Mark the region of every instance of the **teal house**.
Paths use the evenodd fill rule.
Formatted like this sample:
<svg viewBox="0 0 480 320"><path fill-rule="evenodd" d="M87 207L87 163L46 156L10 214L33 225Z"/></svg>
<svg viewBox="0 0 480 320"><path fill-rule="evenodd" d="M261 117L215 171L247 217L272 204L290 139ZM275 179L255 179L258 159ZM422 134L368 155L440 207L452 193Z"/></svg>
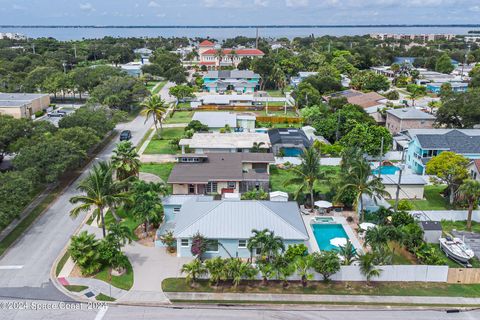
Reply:
<svg viewBox="0 0 480 320"><path fill-rule="evenodd" d="M203 78L204 82L203 89L208 92L217 93L222 93L226 91L234 91L238 93L253 93L259 88L260 76L252 71L248 70L220 70L216 71L209 71Z"/></svg>
<svg viewBox="0 0 480 320"><path fill-rule="evenodd" d="M222 257L226 258L230 257L251 258L251 253L247 246L248 240L252 235L252 229L260 230L267 229L274 232L276 236L283 238L285 246L304 243L309 239L307 231L297 203L292 201L288 202L237 200L232 199L213 201L197 198L183 204L180 211L176 216L175 221L174 235L177 240L177 257L192 257L191 248L194 235L200 234L209 240L204 258Z"/></svg>
<svg viewBox="0 0 480 320"><path fill-rule="evenodd" d="M438 155L442 152L449 151L462 155L469 159L480 159L480 129L410 129L401 133L411 139L408 143L408 149L406 153L406 163L413 172L421 175L425 174L426 166L427 162L433 157Z"/></svg>

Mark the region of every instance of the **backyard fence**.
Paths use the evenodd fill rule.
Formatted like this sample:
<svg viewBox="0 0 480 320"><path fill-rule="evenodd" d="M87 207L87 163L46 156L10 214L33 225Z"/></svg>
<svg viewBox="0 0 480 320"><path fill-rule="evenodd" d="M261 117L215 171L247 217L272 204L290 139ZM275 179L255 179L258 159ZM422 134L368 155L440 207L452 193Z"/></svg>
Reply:
<svg viewBox="0 0 480 320"><path fill-rule="evenodd" d="M431 210L429 211L410 211L409 213L421 221L440 221L444 220L453 221L463 221L467 220L468 210ZM480 210L474 210L472 216L472 220L480 223Z"/></svg>
<svg viewBox="0 0 480 320"><path fill-rule="evenodd" d="M450 268L448 272L448 278L447 282L449 283L472 284L476 283L480 283L480 269L476 268Z"/></svg>
<svg viewBox="0 0 480 320"><path fill-rule="evenodd" d="M257 116L256 119L257 122L261 122L278 123L301 123L303 122L303 118L294 117L278 116Z"/></svg>

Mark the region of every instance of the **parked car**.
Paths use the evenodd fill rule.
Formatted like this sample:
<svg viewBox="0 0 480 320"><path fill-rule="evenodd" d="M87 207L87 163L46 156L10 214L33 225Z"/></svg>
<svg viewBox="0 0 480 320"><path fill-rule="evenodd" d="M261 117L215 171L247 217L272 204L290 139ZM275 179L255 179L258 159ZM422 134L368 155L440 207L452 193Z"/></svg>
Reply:
<svg viewBox="0 0 480 320"><path fill-rule="evenodd" d="M62 113L63 115L67 115L67 111L61 110L56 110L57 113Z"/></svg>
<svg viewBox="0 0 480 320"><path fill-rule="evenodd" d="M67 114L65 112L51 111L53 112L48 112L47 115L49 117L63 117Z"/></svg>
<svg viewBox="0 0 480 320"><path fill-rule="evenodd" d="M131 136L131 131L129 130L125 130L120 133L120 141L127 141L131 139L132 135Z"/></svg>

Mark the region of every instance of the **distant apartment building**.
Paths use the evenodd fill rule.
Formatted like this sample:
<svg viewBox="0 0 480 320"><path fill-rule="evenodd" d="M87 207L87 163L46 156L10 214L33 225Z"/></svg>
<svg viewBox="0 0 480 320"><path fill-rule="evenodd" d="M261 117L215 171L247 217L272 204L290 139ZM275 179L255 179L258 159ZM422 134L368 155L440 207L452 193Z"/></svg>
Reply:
<svg viewBox="0 0 480 320"><path fill-rule="evenodd" d="M374 33L369 36L379 40L385 40L389 39L396 40L403 40L418 41L425 42L441 40L452 40L457 36L453 34L404 34L382 33Z"/></svg>
<svg viewBox="0 0 480 320"><path fill-rule="evenodd" d="M386 127L392 134L396 134L402 131L409 129L432 129L436 117L432 115L414 108L402 108L400 109L391 109L386 111Z"/></svg>
<svg viewBox="0 0 480 320"><path fill-rule="evenodd" d="M199 48L198 50L200 62L199 63L200 66L206 66L210 70L218 69L218 67L237 67L241 60L246 57L249 58L262 57L264 56L264 52L258 49L252 48L240 48L236 49L228 48L216 48L216 44L208 40L205 40L199 44Z"/></svg>
<svg viewBox="0 0 480 320"><path fill-rule="evenodd" d="M21 93L0 93L0 114L10 115L16 118L31 118L36 112L41 111L47 109L50 103L50 96L47 94Z"/></svg>

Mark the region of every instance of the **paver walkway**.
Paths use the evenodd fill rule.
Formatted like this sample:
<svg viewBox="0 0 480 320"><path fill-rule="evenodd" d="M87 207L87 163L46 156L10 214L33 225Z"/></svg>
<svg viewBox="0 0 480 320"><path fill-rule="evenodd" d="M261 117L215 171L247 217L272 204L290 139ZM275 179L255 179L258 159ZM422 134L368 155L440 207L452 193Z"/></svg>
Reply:
<svg viewBox="0 0 480 320"><path fill-rule="evenodd" d="M447 305L480 305L480 298L445 297L415 296L383 296L351 295L325 295L303 294L268 294L230 293L165 293L170 300L194 300L237 301L268 301L291 302L311 302L344 303L348 302L357 303L366 303L405 304L411 304L426 305L430 304Z"/></svg>

